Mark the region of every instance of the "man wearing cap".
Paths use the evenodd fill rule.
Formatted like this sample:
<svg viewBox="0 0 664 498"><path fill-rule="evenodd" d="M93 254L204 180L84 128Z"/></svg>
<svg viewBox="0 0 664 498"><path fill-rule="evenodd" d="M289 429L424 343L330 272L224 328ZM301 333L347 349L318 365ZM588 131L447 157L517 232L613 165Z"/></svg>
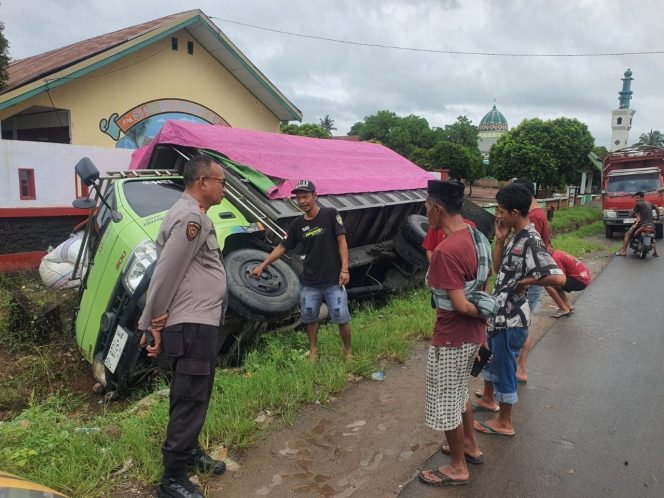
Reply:
<svg viewBox="0 0 664 498"><path fill-rule="evenodd" d="M655 212L657 218L659 221L659 210L646 200L644 193L639 191L635 194L636 204L634 208L631 212L631 216L636 216L637 220L625 234L622 249L615 254L618 256L626 256L627 247L633 235L637 229L644 225L654 225L653 212ZM654 240L653 241L653 257L659 257Z"/></svg>
<svg viewBox="0 0 664 498"><path fill-rule="evenodd" d="M348 248L342 218L334 208L321 207L316 203L317 197L315 185L311 180L300 180L292 191L300 208L305 215L292 222L287 235L263 262L256 266L252 273L254 277L259 278L265 268L278 259L287 251L301 244L304 250L304 269L301 279L301 288L300 303L302 323L306 324L309 341L309 356L312 361L318 358L317 344L318 318L322 301L327 304L330 321L338 325L343 344L345 359L351 359L351 338L350 317L345 286L350 280L348 261Z"/></svg>
<svg viewBox="0 0 664 498"><path fill-rule="evenodd" d="M450 464L434 469L420 471L419 478L423 483L434 486L459 485L468 483L469 473L466 463L479 464L483 463L483 456L473 434L473 414L468 392L468 381L475 357L482 343L486 343L486 324L477 306L469 300L470 288L483 288L491 267L491 251L489 241L477 230L467 225L460 213L464 189L460 182L432 180L428 182L428 194L425 204L430 227L443 230L445 237L433 251L426 283L431 290L436 308L436 321L428 355L425 410L425 424L433 430L444 431L446 442L440 448L443 453L451 456Z"/></svg>

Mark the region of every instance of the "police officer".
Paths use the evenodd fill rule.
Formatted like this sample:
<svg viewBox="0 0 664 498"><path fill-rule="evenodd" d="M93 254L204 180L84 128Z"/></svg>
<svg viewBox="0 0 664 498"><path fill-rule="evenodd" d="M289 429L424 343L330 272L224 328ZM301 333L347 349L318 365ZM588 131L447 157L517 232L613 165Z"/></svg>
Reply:
<svg viewBox="0 0 664 498"><path fill-rule="evenodd" d="M225 175L221 166L209 157L201 155L192 158L186 163L183 174L185 191L165 216L156 241L158 258L148 291L146 305L139 322L139 329L149 331L141 342L144 347L150 334L154 340L147 346L148 356L155 357L162 351L170 360L173 374L170 390L170 415L166 438L162 450L165 470L160 486L161 496L181 498L203 498L202 492L187 478L187 471L194 469L219 475L225 471L225 463L213 459L203 452L198 442L198 437L205 419L213 386L218 329L222 323L227 304L226 275L217 238L211 220L206 213L211 206L219 204L224 197Z"/></svg>

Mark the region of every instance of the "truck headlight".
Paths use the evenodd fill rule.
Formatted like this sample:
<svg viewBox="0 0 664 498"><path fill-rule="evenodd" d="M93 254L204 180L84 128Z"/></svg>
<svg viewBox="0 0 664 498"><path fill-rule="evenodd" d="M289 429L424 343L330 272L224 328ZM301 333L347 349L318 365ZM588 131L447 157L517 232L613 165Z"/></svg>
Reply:
<svg viewBox="0 0 664 498"><path fill-rule="evenodd" d="M127 291L132 295L141 281L147 269L157 258L156 247L154 242L149 239L138 244L135 248L128 262L123 275L123 283Z"/></svg>
<svg viewBox="0 0 664 498"><path fill-rule="evenodd" d="M606 218L616 218L617 216L616 211L612 210L604 210L603 213L603 217Z"/></svg>

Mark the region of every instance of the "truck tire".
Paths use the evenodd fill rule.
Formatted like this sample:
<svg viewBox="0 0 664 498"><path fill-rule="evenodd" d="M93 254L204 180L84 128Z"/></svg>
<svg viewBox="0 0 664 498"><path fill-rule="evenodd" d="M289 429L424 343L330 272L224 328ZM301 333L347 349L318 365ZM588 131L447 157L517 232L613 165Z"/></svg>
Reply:
<svg viewBox="0 0 664 498"><path fill-rule="evenodd" d="M428 262L425 251L421 246L417 246L406 238L403 231L399 230L393 239L393 246L398 255L414 267L417 268L428 268Z"/></svg>
<svg viewBox="0 0 664 498"><path fill-rule="evenodd" d="M229 308L242 317L256 321L272 321L281 319L293 312L299 303L300 285L297 275L284 261L278 260L267 267L259 280L251 276L251 270L268 256L266 252L254 249L241 249L232 252L225 257L225 263L229 296Z"/></svg>
<svg viewBox="0 0 664 498"><path fill-rule="evenodd" d="M608 226L606 226L605 229L605 237L609 239L611 239L613 235L612 229Z"/></svg>
<svg viewBox="0 0 664 498"><path fill-rule="evenodd" d="M420 246L423 242L429 227L429 223L427 217L422 215L415 214L413 215L409 215L401 228L406 238L416 246Z"/></svg>

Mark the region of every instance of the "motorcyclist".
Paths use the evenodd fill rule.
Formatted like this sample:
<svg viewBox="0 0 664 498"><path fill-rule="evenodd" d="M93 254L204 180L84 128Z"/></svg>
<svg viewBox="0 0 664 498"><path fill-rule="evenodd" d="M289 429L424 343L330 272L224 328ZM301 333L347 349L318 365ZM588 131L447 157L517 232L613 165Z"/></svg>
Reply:
<svg viewBox="0 0 664 498"><path fill-rule="evenodd" d="M656 219L659 220L660 218L658 209L649 202L644 199L644 193L640 191L635 194L636 204L630 215L631 216L636 216L636 221L629 230L625 233L623 245L622 249L615 254L619 256L626 256L626 251L630 241L639 228L646 225L654 225L653 214L653 210L655 211ZM653 238L653 257L659 257L656 247L655 241Z"/></svg>

